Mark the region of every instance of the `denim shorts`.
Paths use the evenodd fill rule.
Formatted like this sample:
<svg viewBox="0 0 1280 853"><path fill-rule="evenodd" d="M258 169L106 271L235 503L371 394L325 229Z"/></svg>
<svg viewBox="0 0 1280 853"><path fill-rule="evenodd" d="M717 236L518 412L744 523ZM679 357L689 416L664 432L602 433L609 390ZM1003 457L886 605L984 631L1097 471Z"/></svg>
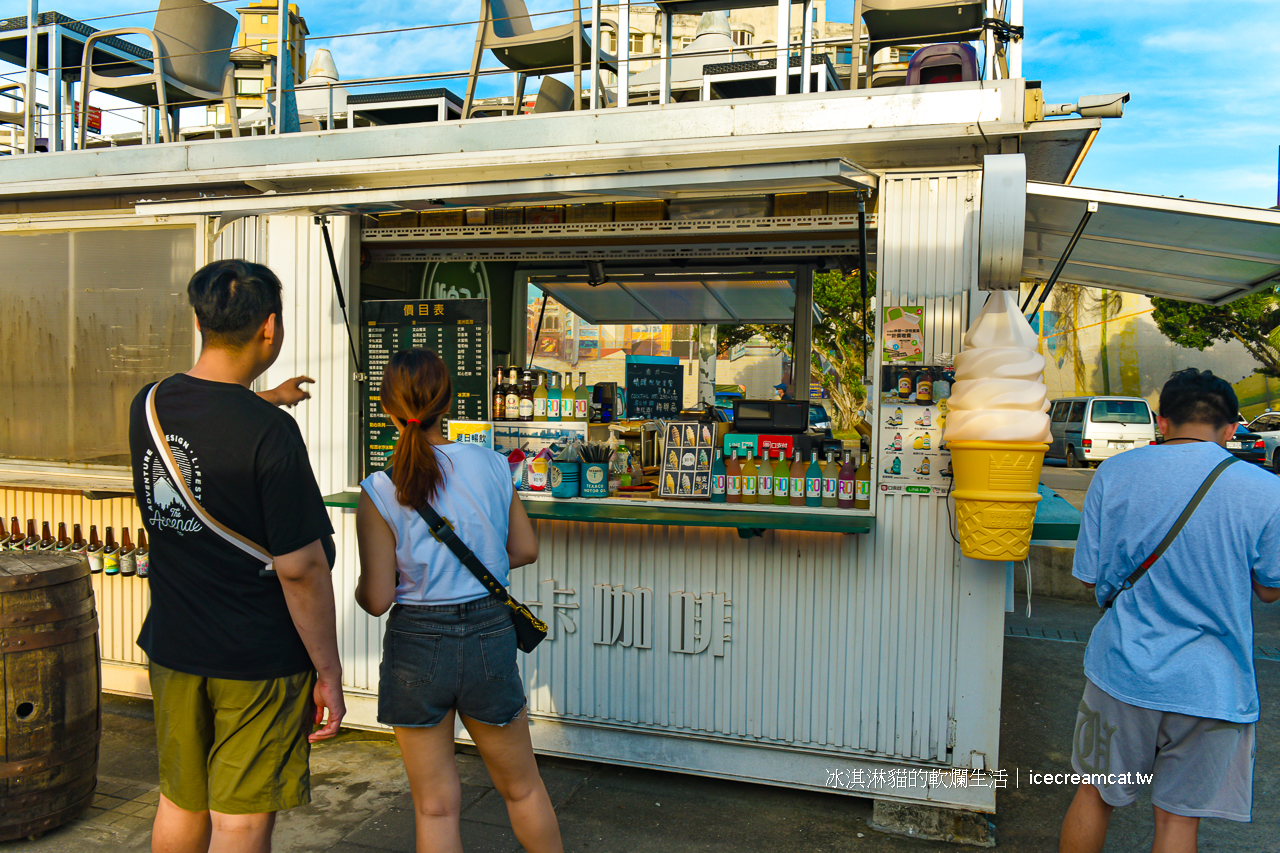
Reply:
<svg viewBox="0 0 1280 853"><path fill-rule="evenodd" d="M508 606L488 596L458 605L395 605L390 612L384 639L379 681L378 722L395 727L431 727L440 723L451 709L482 723L501 726L512 722L525 707L526 699L517 660L516 635Z"/></svg>

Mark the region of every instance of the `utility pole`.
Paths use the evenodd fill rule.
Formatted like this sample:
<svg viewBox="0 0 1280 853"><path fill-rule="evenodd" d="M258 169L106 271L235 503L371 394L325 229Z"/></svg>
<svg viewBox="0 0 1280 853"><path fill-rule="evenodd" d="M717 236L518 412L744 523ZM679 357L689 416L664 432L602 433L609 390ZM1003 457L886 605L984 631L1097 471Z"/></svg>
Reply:
<svg viewBox="0 0 1280 853"><path fill-rule="evenodd" d="M26 53L26 88L23 99L24 123L24 153L34 154L36 137L38 133L36 103L36 68L38 61L38 39L37 32L38 10L38 0L29 0L28 7Z"/></svg>

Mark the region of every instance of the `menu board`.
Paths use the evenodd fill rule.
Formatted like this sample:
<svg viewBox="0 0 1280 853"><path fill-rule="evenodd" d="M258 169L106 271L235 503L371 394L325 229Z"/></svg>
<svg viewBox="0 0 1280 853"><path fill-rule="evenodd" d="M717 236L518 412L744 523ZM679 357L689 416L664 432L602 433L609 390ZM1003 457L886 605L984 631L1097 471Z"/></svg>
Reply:
<svg viewBox="0 0 1280 853"><path fill-rule="evenodd" d="M659 496L664 497L693 498L710 498L710 469L715 447L715 429L713 425L697 422L671 422L667 424L659 484Z"/></svg>
<svg viewBox="0 0 1280 853"><path fill-rule="evenodd" d="M948 492L950 473L950 454L942 448L942 439L948 407L946 400L922 404L904 402L894 395L886 395L881 404L880 454L878 458L880 492L943 496Z"/></svg>
<svg viewBox="0 0 1280 853"><path fill-rule="evenodd" d="M626 417L644 419L661 418L665 419L678 416L683 406L683 370L678 358L658 356L627 356L625 365Z"/></svg>
<svg viewBox="0 0 1280 853"><path fill-rule="evenodd" d="M458 299L453 300L400 300L368 301L362 303L361 359L366 373L363 396L363 413L365 448L364 465L366 474L386 467L396 440L396 429L381 409L381 387L384 370L391 356L402 349L427 348L436 352L446 364L452 377L454 400L448 417L474 421L489 420L490 328L489 299Z"/></svg>

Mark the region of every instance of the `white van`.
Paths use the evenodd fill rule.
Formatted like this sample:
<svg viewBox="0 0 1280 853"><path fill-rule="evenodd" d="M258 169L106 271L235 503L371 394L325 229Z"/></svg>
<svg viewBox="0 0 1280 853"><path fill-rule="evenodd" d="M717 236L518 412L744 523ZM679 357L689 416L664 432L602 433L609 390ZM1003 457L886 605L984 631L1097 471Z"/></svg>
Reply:
<svg viewBox="0 0 1280 853"><path fill-rule="evenodd" d="M1129 449L1156 442L1156 427L1153 413L1145 400L1137 397L1091 396L1053 400L1050 407L1051 438L1046 457L1065 459L1068 467L1095 466L1103 460Z"/></svg>

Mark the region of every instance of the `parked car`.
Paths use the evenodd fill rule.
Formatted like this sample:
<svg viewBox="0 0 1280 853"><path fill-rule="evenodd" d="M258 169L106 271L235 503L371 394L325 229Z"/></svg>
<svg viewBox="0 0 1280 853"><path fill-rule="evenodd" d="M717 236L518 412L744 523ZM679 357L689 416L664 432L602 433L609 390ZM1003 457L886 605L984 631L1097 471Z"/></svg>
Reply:
<svg viewBox="0 0 1280 853"><path fill-rule="evenodd" d="M1154 417L1146 401L1142 398L1113 396L1090 396L1053 400L1050 411L1051 439L1046 456L1065 459L1068 467L1095 466L1105 459L1135 447L1155 443L1157 437Z"/></svg>
<svg viewBox="0 0 1280 853"><path fill-rule="evenodd" d="M1237 425L1236 433L1226 444L1226 449L1239 459L1261 465L1268 461L1268 452L1266 443L1260 434L1253 432L1246 425Z"/></svg>
<svg viewBox="0 0 1280 853"><path fill-rule="evenodd" d="M1274 411L1269 411L1255 418L1248 426L1249 431L1258 435L1265 444L1266 450L1266 458L1263 463L1280 474L1280 412Z"/></svg>

